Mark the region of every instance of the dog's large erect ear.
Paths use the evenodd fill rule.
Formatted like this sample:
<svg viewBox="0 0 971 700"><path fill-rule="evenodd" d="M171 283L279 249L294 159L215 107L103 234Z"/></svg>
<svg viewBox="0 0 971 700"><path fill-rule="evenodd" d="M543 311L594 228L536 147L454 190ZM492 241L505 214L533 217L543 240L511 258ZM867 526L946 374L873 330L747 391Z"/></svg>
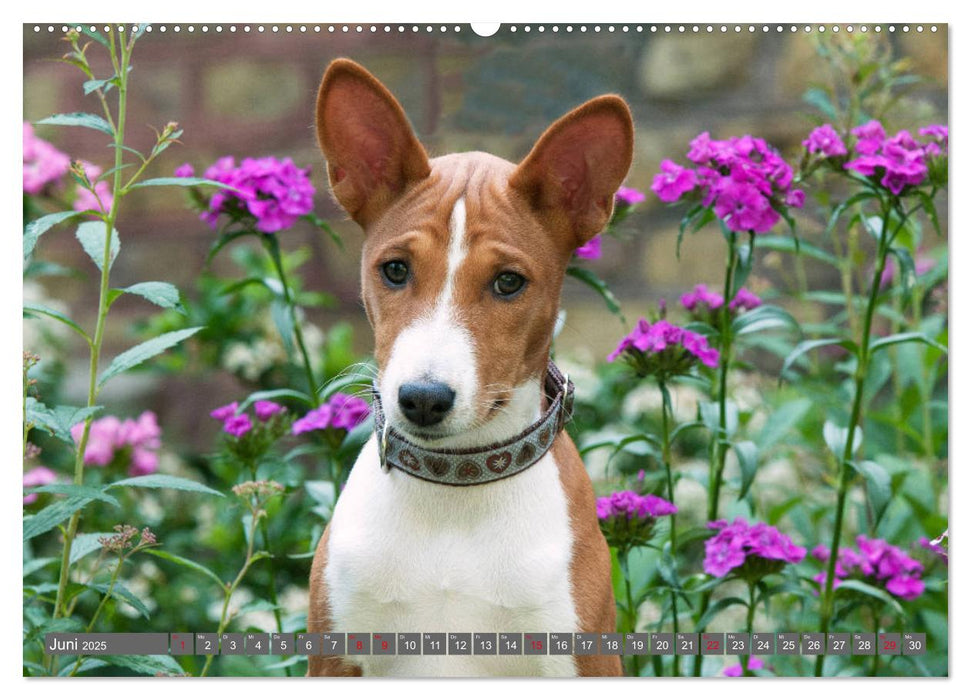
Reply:
<svg viewBox="0 0 971 700"><path fill-rule="evenodd" d="M524 194L544 218L549 218L556 229L572 233L574 239L567 242L571 248L581 245L601 231L612 215L614 194L626 176L632 161L633 149L633 125L629 108L619 96L606 95L588 101L561 118L549 127L510 178L509 185Z"/></svg>
<svg viewBox="0 0 971 700"><path fill-rule="evenodd" d="M343 208L363 227L378 217L407 185L428 176L430 169L427 154L415 135L400 104L380 81L355 62L345 59L336 59L328 66L319 89L316 110L316 125L319 143L326 159L330 183L335 196Z"/></svg>

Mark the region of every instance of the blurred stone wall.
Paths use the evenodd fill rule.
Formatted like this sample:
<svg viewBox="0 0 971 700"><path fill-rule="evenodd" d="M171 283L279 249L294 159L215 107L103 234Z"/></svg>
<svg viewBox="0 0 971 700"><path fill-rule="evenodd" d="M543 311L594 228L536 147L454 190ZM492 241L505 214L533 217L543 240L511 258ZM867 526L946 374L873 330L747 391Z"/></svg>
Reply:
<svg viewBox="0 0 971 700"><path fill-rule="evenodd" d="M683 161L689 140L702 130L720 138L749 133L762 136L796 161L802 139L819 117L801 98L810 86L830 80L830 73L817 51L818 32L767 30L691 34L603 29L512 32L506 26L495 36L481 39L463 25L462 32L420 31L357 31L262 33L185 31L152 32L141 39L134 54L128 125L132 146L148 149L154 138L149 127L176 120L185 130L181 146L168 149L150 175L162 177L187 160L200 171L220 156L291 156L299 166L312 165L319 215L332 221L348 243L343 252L319 234L303 227L283 234L287 246L310 245L314 251L308 287L333 292L341 302L336 310L312 314L322 326L337 318L350 318L362 329L358 336L361 352L369 351L371 340L358 299L358 229L332 204L312 126L316 88L327 62L340 55L356 59L374 73L397 95L431 154L479 148L518 161L550 122L588 97L617 91L629 101L637 124L635 162L627 183L646 192L662 158ZM674 250L679 210L666 208L650 192L646 204L624 224L623 240L606 240L603 258L589 265L613 286L630 319L652 307L661 296L673 300L697 282L718 282L723 268L723 242L715 231L685 239L679 263ZM190 291L213 235L186 206L178 188L153 188L131 196L118 224L126 247L113 272L116 287L145 279L164 279ZM896 105L888 120L893 129L947 121L948 31L942 24L937 31L872 34L893 60L906 59L922 80ZM98 111L94 96L83 96L78 69L50 60L67 52L59 34L24 27L24 120L36 120L55 112ZM569 282L563 294L569 318L559 346L567 352L602 358L624 330L589 290ZM36 132L73 156L104 164L109 160L103 135L88 130L38 127ZM48 235L38 248L40 256L91 270L71 235ZM92 309L96 284L54 279L48 289L81 309ZM110 340L121 348L131 343L123 334Z"/></svg>

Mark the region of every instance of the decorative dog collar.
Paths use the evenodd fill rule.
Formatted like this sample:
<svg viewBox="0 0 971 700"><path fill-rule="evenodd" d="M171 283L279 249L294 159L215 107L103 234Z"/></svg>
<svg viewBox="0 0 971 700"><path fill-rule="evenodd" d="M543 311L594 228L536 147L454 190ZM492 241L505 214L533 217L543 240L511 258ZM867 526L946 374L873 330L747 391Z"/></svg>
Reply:
<svg viewBox="0 0 971 700"><path fill-rule="evenodd" d="M481 448L443 449L430 449L415 444L386 423L379 393L375 391L372 409L374 416L374 428L379 444L379 452L382 469L388 473L393 466L405 473L428 481L451 486L466 486L494 482L522 472L540 460L551 447L556 436L572 416L574 386L550 360L548 365L544 389L548 400L548 408L538 420L511 439Z"/></svg>

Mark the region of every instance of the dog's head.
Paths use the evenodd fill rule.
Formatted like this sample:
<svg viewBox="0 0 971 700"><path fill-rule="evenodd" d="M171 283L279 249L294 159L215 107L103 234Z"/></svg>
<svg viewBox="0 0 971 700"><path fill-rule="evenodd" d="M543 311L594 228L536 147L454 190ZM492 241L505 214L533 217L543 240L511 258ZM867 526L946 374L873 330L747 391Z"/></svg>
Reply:
<svg viewBox="0 0 971 700"><path fill-rule="evenodd" d="M540 385L545 371L565 270L574 250L601 231L612 213L613 197L630 167L633 145L632 119L625 102L617 96L602 96L586 102L551 125L519 165L485 153L460 153L430 159L414 134L399 103L377 79L353 61L339 59L328 67L318 93L316 124L334 197L366 233L362 259L362 296L375 336L375 353L379 369L378 384L390 425L420 439L436 441L472 433L501 440L521 430L540 410Z"/></svg>

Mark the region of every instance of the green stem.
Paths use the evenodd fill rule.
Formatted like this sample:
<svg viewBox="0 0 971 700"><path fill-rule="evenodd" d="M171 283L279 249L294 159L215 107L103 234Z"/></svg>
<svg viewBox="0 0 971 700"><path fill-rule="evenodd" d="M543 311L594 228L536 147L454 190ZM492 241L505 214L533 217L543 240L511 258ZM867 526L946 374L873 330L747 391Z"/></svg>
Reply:
<svg viewBox="0 0 971 700"><path fill-rule="evenodd" d="M625 547L617 550L618 559L624 580L625 588L627 616L626 630L632 633L636 631L637 613L637 609L634 603L629 572L628 559L629 549ZM630 664L632 673L635 677L639 677L641 672L640 657L632 654Z"/></svg>
<svg viewBox="0 0 971 700"><path fill-rule="evenodd" d="M119 576L125 557L120 557L112 574L108 587L85 630L85 633L90 633L108 600L110 598ZM68 676L74 676L77 672L84 658L84 654L79 654L71 671Z"/></svg>
<svg viewBox="0 0 971 700"><path fill-rule="evenodd" d="M728 446L727 433L727 379L730 367L732 346L731 323L729 305L732 297L738 260L736 233L732 230L728 238L728 251L723 292L723 303L719 316L720 353L719 357L718 378L719 426L710 450L711 456L711 464L709 468L709 495L707 519L712 522L717 519L720 490L726 459ZM701 619L710 605L712 591L706 591L702 595L698 608L696 621ZM701 674L701 655L695 655L692 675L698 678ZM697 628L697 632L703 632L703 628Z"/></svg>
<svg viewBox="0 0 971 700"><path fill-rule="evenodd" d="M318 386L312 369L312 365L306 348L300 323L297 318L295 305L290 290L279 249L279 242L270 234L263 234L262 240L269 253L279 277L283 290L284 298L293 326L295 339L301 358L303 367L311 396L315 408L320 405Z"/></svg>
<svg viewBox="0 0 971 700"><path fill-rule="evenodd" d="M718 374L719 425L713 449L714 462L711 471L711 482L709 486L708 520L716 520L720 491L726 460L728 446L727 425L727 379L731 362L732 340L730 311L729 307L734 287L735 274L738 263L738 254L736 246L736 233L732 230L728 239L729 248L725 274L723 302L719 319L720 352Z"/></svg>
<svg viewBox="0 0 971 700"><path fill-rule="evenodd" d="M668 491L668 499L673 505L674 501L674 482L672 470L669 418L671 408L668 390L663 380L658 379L658 383L662 396L662 461L665 469ZM676 580L678 579L676 566L677 558L676 525L675 514L670 514L670 531L669 538L673 572ZM677 598L678 592L672 589L671 597L673 632L676 640L679 632L679 618ZM675 654L672 660L673 677L678 677L680 673L679 655Z"/></svg>
<svg viewBox="0 0 971 700"><path fill-rule="evenodd" d="M755 595L756 587L754 583L749 582L749 600L746 621L746 631L749 641L749 647L751 650L751 639L753 628L753 622L756 609L756 602ZM742 676L749 677L753 675L749 668L750 652L740 656L742 667Z"/></svg>
<svg viewBox="0 0 971 700"><path fill-rule="evenodd" d="M242 581L253 562L253 554L257 522L260 518L254 514L253 521L250 526L246 556L244 564L233 581L225 588L224 599L217 631L217 640L219 640L231 620L228 611L232 596ZM214 655L209 654L207 658L199 677L204 677L211 665Z"/></svg>
<svg viewBox="0 0 971 700"><path fill-rule="evenodd" d="M126 46L123 40L117 43L113 27L110 33L110 49L112 64L116 66L119 77L118 89L118 116L114 133L115 169L113 175L113 201L110 211L104 216L105 226L104 253L101 266L98 312L95 333L90 348L89 379L87 402L89 408L95 405L98 391L97 376L108 311L109 280L111 257L111 236L115 226L122 197L120 190L127 102L127 68L129 64L132 44ZM58 586L52 618L60 618L64 612L65 596L69 575L71 546L76 536L80 518L80 511L76 511L70 518L64 538ZM82 485L84 476L84 456L89 437L92 420L90 415L85 421L83 431L75 454L74 484ZM52 670L56 669L56 657L52 662Z"/></svg>
<svg viewBox="0 0 971 700"><path fill-rule="evenodd" d="M870 292L864 317L854 381L854 393L849 423L847 427L847 436L839 466L839 478L833 535L830 547L825 585L823 590L820 614L820 630L824 636L828 633L833 611L835 569L842 532L847 493L851 479L850 462L853 455L854 437L863 415L864 385L870 361L870 334L880 286L880 280L885 268L889 244L893 237L889 233L889 223L892 206L884 202L880 237L876 265L870 287ZM825 655L821 654L816 658L815 675L821 677Z"/></svg>

